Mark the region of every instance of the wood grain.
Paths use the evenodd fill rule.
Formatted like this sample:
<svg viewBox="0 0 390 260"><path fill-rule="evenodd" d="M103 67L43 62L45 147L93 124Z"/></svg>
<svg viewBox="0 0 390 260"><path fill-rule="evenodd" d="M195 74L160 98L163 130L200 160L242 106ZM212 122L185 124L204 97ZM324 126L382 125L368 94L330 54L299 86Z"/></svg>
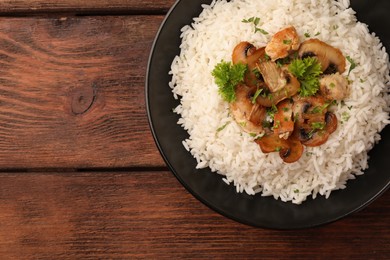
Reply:
<svg viewBox="0 0 390 260"><path fill-rule="evenodd" d="M0 174L0 254L3 259L87 259L140 258L155 259L160 257L222 259L348 259L386 259L390 253L390 193L388 192L365 209L329 225L305 230L287 231L277 231L250 227L233 221L214 212L192 197L169 172L157 172L92 173L84 172L63 174L48 173Z"/></svg>
<svg viewBox="0 0 390 260"><path fill-rule="evenodd" d="M67 12L79 14L94 14L99 13L103 14L110 13L110 14L117 13L165 13L175 2L175 0L141 0L143 1L135 0L90 0L86 1L74 0L58 0L54 1L46 0L4 0L0 2L0 14L5 14L9 15L22 14L47 13L63 13Z"/></svg>
<svg viewBox="0 0 390 260"><path fill-rule="evenodd" d="M0 168L85 168L108 167L160 167L165 165L157 150L150 132L145 109L144 86L147 61L152 43L163 16L103 16L99 17L21 18L0 18Z"/></svg>

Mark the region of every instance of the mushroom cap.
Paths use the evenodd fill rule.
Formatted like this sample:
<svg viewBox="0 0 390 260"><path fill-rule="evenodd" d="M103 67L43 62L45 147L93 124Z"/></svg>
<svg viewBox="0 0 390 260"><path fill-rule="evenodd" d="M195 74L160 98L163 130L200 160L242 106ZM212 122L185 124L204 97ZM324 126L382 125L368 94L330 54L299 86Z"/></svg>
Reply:
<svg viewBox="0 0 390 260"><path fill-rule="evenodd" d="M340 50L318 39L310 39L303 42L300 47L298 51L300 58L311 57L316 57L321 64L321 68L324 74L330 74L334 73L338 71L341 75L345 70L346 64L346 60L344 56Z"/></svg>

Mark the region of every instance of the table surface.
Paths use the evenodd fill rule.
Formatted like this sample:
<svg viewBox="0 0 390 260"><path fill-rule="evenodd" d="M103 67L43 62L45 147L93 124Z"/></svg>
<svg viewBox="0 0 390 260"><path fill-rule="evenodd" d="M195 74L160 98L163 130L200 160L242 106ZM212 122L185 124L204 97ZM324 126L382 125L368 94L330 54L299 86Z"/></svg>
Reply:
<svg viewBox="0 0 390 260"><path fill-rule="evenodd" d="M15 0L0 2L0 251L1 259L49 259L156 258L160 257L238 259L258 258L265 259L320 259L384 259L390 256L390 192L386 193L366 208L329 225L303 230L279 231L250 227L219 215L197 200L183 188L166 166L156 147L149 128L145 106L144 86L147 62L152 43L159 27L174 0L92 0L88 1L68 0L55 1L43 0Z"/></svg>

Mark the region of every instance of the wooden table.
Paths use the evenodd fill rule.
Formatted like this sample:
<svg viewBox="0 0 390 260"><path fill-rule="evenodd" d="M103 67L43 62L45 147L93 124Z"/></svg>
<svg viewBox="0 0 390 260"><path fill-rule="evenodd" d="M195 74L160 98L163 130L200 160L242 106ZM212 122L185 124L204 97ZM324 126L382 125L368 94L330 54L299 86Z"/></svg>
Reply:
<svg viewBox="0 0 390 260"><path fill-rule="evenodd" d="M390 192L386 193L365 209L329 225L305 230L279 231L255 228L235 222L216 213L198 201L183 188L165 165L156 147L149 129L145 108L144 85L147 61L154 37L167 11L175 0L92 0L88 1L68 0L55 1L43 0L6 0L0 2L0 212L0 259L118 259L141 258L154 259L162 257L180 258L235 259L259 258L264 259L341 259L384 259L390 257Z"/></svg>

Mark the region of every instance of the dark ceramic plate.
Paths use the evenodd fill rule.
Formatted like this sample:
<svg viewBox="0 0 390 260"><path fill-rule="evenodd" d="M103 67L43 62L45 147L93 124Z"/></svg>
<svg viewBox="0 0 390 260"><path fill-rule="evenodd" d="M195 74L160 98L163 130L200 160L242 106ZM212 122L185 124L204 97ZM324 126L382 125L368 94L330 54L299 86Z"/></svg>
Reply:
<svg viewBox="0 0 390 260"><path fill-rule="evenodd" d="M300 205L296 205L275 200L271 197L251 196L244 194L237 194L233 185L228 186L222 180L222 176L212 173L209 169L195 170L196 160L183 148L182 141L188 137L188 133L177 124L178 116L171 111L178 105L178 101L174 99L168 84L171 78L168 74L172 60L179 53L180 37L180 30L183 26L191 23L193 18L198 16L202 10L201 4L208 4L212 1L202 0L179 0L172 8L163 23L156 37L151 53L148 68L146 83L146 95L148 114L151 129L158 147L165 161L173 173L187 190L203 203L223 215L240 222L259 227L278 229L293 229L317 226L337 220L368 205L388 188L390 181L390 175L386 169L387 165L385 153L390 150L390 134L388 126L381 134L383 140L370 152L369 169L355 180L349 181L346 189L332 192L330 198L326 199L322 196L315 199L309 199ZM390 9L390 1L386 0L369 1L363 0L351 0L351 4L357 14L359 20L368 24L371 31L375 31L389 51L390 49L390 20L387 16Z"/></svg>

